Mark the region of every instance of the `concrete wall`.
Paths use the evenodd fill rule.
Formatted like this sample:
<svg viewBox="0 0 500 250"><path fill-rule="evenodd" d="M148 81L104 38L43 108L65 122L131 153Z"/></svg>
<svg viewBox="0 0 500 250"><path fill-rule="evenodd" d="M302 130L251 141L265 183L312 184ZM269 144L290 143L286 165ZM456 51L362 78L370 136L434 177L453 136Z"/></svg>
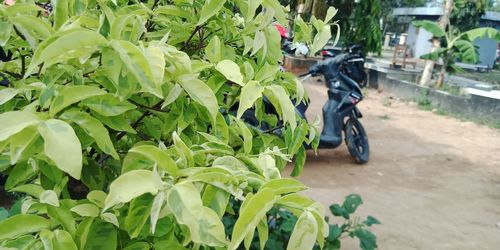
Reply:
<svg viewBox="0 0 500 250"><path fill-rule="evenodd" d="M432 48L432 44L429 40L432 38L432 34L424 29L415 27L414 25L410 23L407 33L408 33L407 43L409 46L410 51L410 55L415 58L421 58L419 57L430 52Z"/></svg>
<svg viewBox="0 0 500 250"><path fill-rule="evenodd" d="M377 88L395 95L400 98L408 100L418 100L426 97L431 102L433 106L450 113L459 115L471 119L478 119L484 121L496 123L500 122L500 100L476 95L462 96L453 95L445 92L422 86L395 78L387 75L386 73L380 72L375 73L370 71L369 86L372 87L376 86Z"/></svg>

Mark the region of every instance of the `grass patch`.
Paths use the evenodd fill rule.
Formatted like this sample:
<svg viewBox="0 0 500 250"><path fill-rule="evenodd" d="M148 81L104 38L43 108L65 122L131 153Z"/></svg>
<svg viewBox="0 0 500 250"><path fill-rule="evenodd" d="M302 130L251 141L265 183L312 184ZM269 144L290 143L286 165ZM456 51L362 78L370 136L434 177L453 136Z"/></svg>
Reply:
<svg viewBox="0 0 500 250"><path fill-rule="evenodd" d="M480 73L482 72L468 71L461 73L457 73L456 75L470 79L478 81L481 81L492 84L498 89L500 89L500 70L490 70L492 71Z"/></svg>
<svg viewBox="0 0 500 250"><path fill-rule="evenodd" d="M463 122L466 121L470 121L480 125L484 125L494 129L500 129L500 120L493 121L482 118L475 118L467 117L461 114L449 112L443 109L438 106L432 105L432 103L428 97L428 95L424 90L416 101L418 105L419 109L426 111L432 111L433 113L438 115L451 117L459 120Z"/></svg>

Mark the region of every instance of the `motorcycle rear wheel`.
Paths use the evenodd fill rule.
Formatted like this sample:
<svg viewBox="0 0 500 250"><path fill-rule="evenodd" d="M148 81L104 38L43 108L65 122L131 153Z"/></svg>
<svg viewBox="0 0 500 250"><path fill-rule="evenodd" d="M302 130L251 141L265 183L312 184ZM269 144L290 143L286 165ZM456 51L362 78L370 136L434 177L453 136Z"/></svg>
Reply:
<svg viewBox="0 0 500 250"><path fill-rule="evenodd" d="M369 160L369 147L368 138L366 133L361 123L356 119L350 118L346 123L344 128L345 140L348 150L350 154L356 163L361 164L366 164Z"/></svg>

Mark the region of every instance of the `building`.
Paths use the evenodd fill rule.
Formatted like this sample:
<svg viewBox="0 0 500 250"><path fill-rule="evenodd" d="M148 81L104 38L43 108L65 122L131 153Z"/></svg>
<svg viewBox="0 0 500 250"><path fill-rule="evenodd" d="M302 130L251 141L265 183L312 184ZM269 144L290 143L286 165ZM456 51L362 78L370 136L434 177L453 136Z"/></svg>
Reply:
<svg viewBox="0 0 500 250"><path fill-rule="evenodd" d="M425 29L416 27L410 22L413 20L426 20L437 21L443 13L442 7L420 7L416 8L397 8L393 10L393 15L402 21L402 24L408 24L407 34L408 32L407 42L411 56L418 58L422 55L431 52L431 43L428 41L432 38L432 34L426 31ZM493 68L497 55L498 44L495 40L488 38L484 38L478 39L473 43L478 46L479 58L478 64L489 68ZM481 27L492 27L500 30L500 12L487 12L482 18L480 24Z"/></svg>

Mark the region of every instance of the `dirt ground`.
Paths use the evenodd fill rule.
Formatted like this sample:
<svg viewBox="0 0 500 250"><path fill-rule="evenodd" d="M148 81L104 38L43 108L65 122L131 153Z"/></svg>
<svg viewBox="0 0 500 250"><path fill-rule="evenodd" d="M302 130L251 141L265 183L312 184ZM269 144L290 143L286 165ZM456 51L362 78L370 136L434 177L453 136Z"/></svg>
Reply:
<svg viewBox="0 0 500 250"><path fill-rule="evenodd" d="M328 206L333 203L340 203L349 193L359 193L364 201L358 212L362 216L371 215L379 219L383 224L374 228L378 241L379 249L500 249L500 131L469 122L465 122L418 109L417 104L404 102L391 97L389 93L368 90L366 99L358 105L364 116L362 122L368 134L371 150L370 162L365 165L353 164L345 144L334 150L320 150L316 157L313 152L309 152L305 169L300 179L311 188L305 193ZM327 98L325 87L314 78L305 83L312 101L307 115L311 119L317 114L321 114L321 108ZM357 242L348 240L342 249L357 249Z"/></svg>

